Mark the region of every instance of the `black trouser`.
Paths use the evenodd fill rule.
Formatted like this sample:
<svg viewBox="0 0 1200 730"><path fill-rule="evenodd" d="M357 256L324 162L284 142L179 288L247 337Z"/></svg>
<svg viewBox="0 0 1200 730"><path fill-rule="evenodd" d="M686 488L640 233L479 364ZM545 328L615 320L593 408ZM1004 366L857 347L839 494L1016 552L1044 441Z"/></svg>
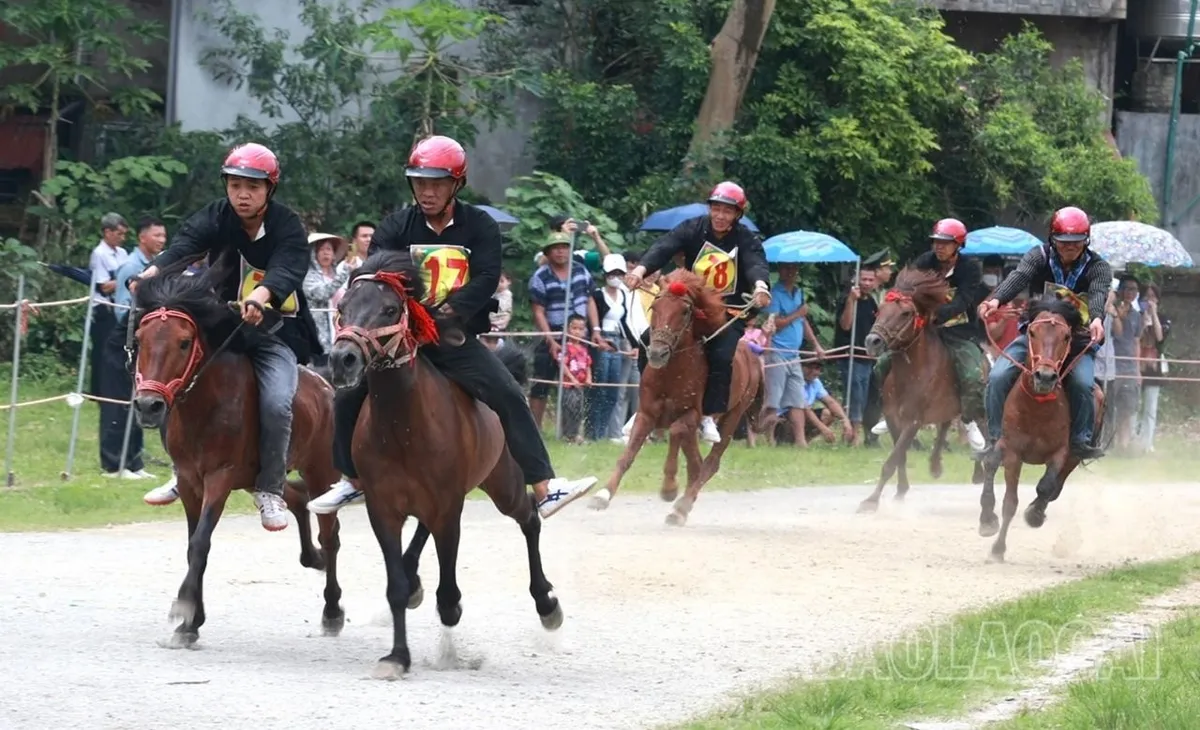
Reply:
<svg viewBox="0 0 1200 730"><path fill-rule="evenodd" d="M469 337L460 347L442 343L423 347L421 352L433 366L475 398L496 412L504 430L510 452L524 473L526 484L535 484L555 476L542 439L520 386L496 355L474 337ZM334 464L347 478L358 478L352 457L353 434L361 408L367 396L366 380L359 387L338 392L335 398Z"/></svg>
<svg viewBox="0 0 1200 730"><path fill-rule="evenodd" d="M737 318L705 344L709 370L702 407L703 415L707 416L720 414L728 410L728 405L733 372L733 362L738 344L745 331L745 319Z"/></svg>
<svg viewBox="0 0 1200 730"><path fill-rule="evenodd" d="M98 326L102 327L94 342L94 352L99 353L92 359L93 371L94 395L117 400L128 400L132 394L133 382L125 363L124 340L109 307L96 307L97 320L93 322L93 333L97 333ZM125 429L130 409L128 405L100 402L99 444L101 467L106 472L114 472L121 468L120 460L124 442ZM125 468L135 472L144 469L143 453L143 432L134 420L130 427L130 437L126 454ZM101 326L101 310L109 317L110 321Z"/></svg>

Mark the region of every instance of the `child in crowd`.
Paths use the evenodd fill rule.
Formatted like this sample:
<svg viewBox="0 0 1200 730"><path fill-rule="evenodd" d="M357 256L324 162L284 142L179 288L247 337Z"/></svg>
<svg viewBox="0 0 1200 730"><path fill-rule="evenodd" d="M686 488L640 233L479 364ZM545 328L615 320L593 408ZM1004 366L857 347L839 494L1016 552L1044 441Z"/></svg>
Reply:
<svg viewBox="0 0 1200 730"><path fill-rule="evenodd" d="M586 389L592 385L592 358L586 343L587 329L585 317L572 313L568 319L568 332L569 338L563 355L565 364L562 411L562 438L577 445L583 442L583 427L586 408Z"/></svg>
<svg viewBox="0 0 1200 730"><path fill-rule="evenodd" d="M498 302L498 311L489 313L491 333L500 333L506 330L512 318L513 306L513 294L511 290L511 280L507 272L502 270L500 276L497 289L493 296ZM495 350L502 346L504 341L500 336L490 335L482 338L485 345L490 349Z"/></svg>

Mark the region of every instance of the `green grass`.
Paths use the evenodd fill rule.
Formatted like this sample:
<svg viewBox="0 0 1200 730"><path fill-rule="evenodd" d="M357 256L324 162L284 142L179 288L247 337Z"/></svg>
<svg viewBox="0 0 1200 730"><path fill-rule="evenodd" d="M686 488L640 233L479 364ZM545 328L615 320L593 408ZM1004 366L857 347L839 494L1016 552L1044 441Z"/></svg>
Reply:
<svg viewBox="0 0 1200 730"><path fill-rule="evenodd" d="M1153 728L1157 730L1192 730L1200 724L1200 612L1191 609L1182 617L1158 627L1155 637L1138 647L1113 656L1088 673L1087 677L1069 685L1062 702L1040 712L1026 714L995 726L999 730L1123 730L1130 728Z"/></svg>
<svg viewBox="0 0 1200 730"><path fill-rule="evenodd" d="M90 401L81 406L79 435L71 478L63 481L73 410L62 401L17 409L14 460L15 489L0 489L0 531L77 528L162 519L178 519L179 507L149 508L141 502L142 493L170 477L156 432L147 434L148 471L156 476L154 480L122 481L100 475L97 432L98 406ZM735 442L727 452L720 471L705 489L734 490L838 484L873 484L888 453L883 449L855 449L817 444L802 452L790 446L747 448L744 442ZM1164 438L1154 459L1107 458L1090 467L1089 479L1157 481L1175 481L1200 468L1200 451L1178 439ZM548 448L557 472L565 476L594 475L605 481L609 476L624 446L607 442L574 447L547 437ZM666 450L665 443L650 443L642 451L620 486L623 493L648 493L658 491ZM966 446L957 446L946 456L943 483L966 483L970 478L973 463L966 456ZM19 398L25 401L72 391L75 384L59 382L47 385L24 384ZM916 483L929 482L927 451L910 453L910 479ZM239 513L253 508L247 495L235 494L228 509ZM0 438L7 439L8 412L0 412ZM687 470L681 456L680 467L681 484Z"/></svg>
<svg viewBox="0 0 1200 730"><path fill-rule="evenodd" d="M691 730L723 729L871 730L897 727L897 722L959 716L985 701L1002 696L1034 675L1036 662L1069 645L1071 638L1087 635L1102 625L1106 616L1133 609L1143 600L1194 579L1200 568L1200 554L1179 559L1120 568L957 617L946 623L916 632L910 640L883 646L864 659L847 662L824 675L827 679L794 682L784 688L750 697L736 708L679 726ZM1028 727L1131 728L1169 727L1151 721L1115 724L1033 725ZM1194 644L1190 659L1179 667L1178 681L1195 682L1200 659ZM1193 690L1189 703L1193 728L1200 697ZM1200 637L1200 627L1193 623L1190 636ZM1147 688L1133 687L1128 692L1153 692Z"/></svg>

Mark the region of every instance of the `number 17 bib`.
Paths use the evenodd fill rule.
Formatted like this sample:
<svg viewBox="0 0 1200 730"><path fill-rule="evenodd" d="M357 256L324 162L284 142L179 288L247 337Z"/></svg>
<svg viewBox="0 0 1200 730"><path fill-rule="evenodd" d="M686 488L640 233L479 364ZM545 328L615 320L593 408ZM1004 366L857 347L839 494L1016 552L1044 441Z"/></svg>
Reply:
<svg viewBox="0 0 1200 730"><path fill-rule="evenodd" d="M707 286L724 296L732 293L736 290L737 278L737 247L728 253L709 242L705 242L693 264L693 272L700 276L705 282Z"/></svg>
<svg viewBox="0 0 1200 730"><path fill-rule="evenodd" d="M431 307L440 306L455 291L465 286L469 279L469 258L470 250L464 247L447 245L412 245L410 251L413 261L420 269L426 295L422 303Z"/></svg>

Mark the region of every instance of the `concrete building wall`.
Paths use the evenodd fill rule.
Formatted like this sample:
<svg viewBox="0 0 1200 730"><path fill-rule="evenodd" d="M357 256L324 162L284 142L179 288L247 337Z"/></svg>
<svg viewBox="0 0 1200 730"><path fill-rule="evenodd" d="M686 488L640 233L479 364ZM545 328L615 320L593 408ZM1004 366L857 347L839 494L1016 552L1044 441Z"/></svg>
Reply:
<svg viewBox="0 0 1200 730"><path fill-rule="evenodd" d="M1127 11L1127 0L932 0L932 4L940 10L951 11L983 12L997 14L1063 16L1094 18L1102 18L1112 20L1125 19Z"/></svg>

